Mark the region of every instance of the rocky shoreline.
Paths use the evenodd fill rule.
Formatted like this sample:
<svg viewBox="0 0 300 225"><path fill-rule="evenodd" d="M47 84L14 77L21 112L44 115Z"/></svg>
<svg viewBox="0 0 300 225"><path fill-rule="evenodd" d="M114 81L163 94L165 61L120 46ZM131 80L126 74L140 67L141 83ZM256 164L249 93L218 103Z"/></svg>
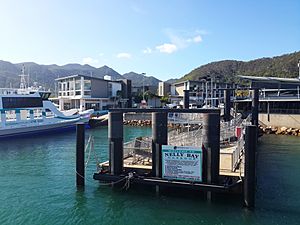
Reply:
<svg viewBox="0 0 300 225"><path fill-rule="evenodd" d="M268 134L285 135L300 136L300 129L294 128L281 127L265 126L259 125L260 132L264 134ZM151 120L124 120L123 123L124 125L135 126L151 126L152 124Z"/></svg>
<svg viewBox="0 0 300 225"><path fill-rule="evenodd" d="M280 127L264 126L259 125L259 128L262 133L267 134L285 135L300 136L300 129L294 128Z"/></svg>
<svg viewBox="0 0 300 225"><path fill-rule="evenodd" d="M151 126L152 123L151 120L124 120L123 123L124 125L137 126Z"/></svg>

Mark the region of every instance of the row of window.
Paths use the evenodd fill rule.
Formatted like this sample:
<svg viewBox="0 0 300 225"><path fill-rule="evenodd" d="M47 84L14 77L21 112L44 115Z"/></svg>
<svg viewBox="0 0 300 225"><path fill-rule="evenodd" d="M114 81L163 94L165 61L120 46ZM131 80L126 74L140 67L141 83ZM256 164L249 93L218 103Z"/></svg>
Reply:
<svg viewBox="0 0 300 225"><path fill-rule="evenodd" d="M75 82L73 81L60 82L59 85L59 91L81 90L81 80L76 80ZM91 80L84 80L84 89L87 90L91 90Z"/></svg>
<svg viewBox="0 0 300 225"><path fill-rule="evenodd" d="M12 108L10 109L19 108L30 108L39 107L43 107L42 99L39 97L2 97L2 100L3 108Z"/></svg>
<svg viewBox="0 0 300 225"><path fill-rule="evenodd" d="M66 91L68 92L59 92L59 96L73 96L74 94L74 92L70 91L72 92ZM89 96L91 95L91 91L84 91L84 95ZM81 95L81 91L75 91L75 95Z"/></svg>

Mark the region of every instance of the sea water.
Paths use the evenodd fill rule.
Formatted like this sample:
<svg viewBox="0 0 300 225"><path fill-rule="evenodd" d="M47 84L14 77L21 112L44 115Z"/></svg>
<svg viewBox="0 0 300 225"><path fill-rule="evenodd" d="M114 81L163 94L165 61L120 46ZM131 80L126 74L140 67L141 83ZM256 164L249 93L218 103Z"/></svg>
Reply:
<svg viewBox="0 0 300 225"><path fill-rule="evenodd" d="M96 160L92 153L86 172L86 185L84 190L77 190L75 183L75 133L51 134L41 136L0 140L0 224L118 224L211 224L267 224L300 224L300 137L267 135L259 139L257 163L257 179L256 208L252 211L242 207L241 199L230 198L225 201L210 203L197 198L169 195L163 195L157 196L153 191L128 189L128 191L103 186L91 178L96 169ZM107 142L107 127L87 131L86 136L93 134L98 161L108 160ZM137 136L151 136L151 129L140 127L126 127L124 131L126 142Z"/></svg>

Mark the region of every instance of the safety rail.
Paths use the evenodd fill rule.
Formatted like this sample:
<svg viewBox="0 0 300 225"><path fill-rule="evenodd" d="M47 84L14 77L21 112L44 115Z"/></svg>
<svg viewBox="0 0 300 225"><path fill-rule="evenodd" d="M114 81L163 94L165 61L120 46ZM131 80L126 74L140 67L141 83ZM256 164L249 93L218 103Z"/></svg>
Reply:
<svg viewBox="0 0 300 225"><path fill-rule="evenodd" d="M186 124L201 124L203 120L203 115L200 113L168 113L168 121L169 123Z"/></svg>
<svg viewBox="0 0 300 225"><path fill-rule="evenodd" d="M138 137L133 140L125 143L124 142L123 151L124 149L123 158L125 159L131 157L133 157L132 164L135 164L139 162L145 163L145 161L150 162L150 161L152 157L152 148L151 150L152 138L150 137Z"/></svg>

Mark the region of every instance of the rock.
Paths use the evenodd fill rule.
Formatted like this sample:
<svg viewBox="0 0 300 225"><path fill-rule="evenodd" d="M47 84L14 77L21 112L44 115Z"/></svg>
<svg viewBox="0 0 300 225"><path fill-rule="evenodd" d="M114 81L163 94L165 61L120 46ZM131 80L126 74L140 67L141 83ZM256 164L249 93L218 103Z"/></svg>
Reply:
<svg viewBox="0 0 300 225"><path fill-rule="evenodd" d="M283 133L287 131L287 128L285 127L281 127L280 130L281 133Z"/></svg>
<svg viewBox="0 0 300 225"><path fill-rule="evenodd" d="M271 127L271 129L272 133L276 133L278 130L278 128L276 127Z"/></svg>

